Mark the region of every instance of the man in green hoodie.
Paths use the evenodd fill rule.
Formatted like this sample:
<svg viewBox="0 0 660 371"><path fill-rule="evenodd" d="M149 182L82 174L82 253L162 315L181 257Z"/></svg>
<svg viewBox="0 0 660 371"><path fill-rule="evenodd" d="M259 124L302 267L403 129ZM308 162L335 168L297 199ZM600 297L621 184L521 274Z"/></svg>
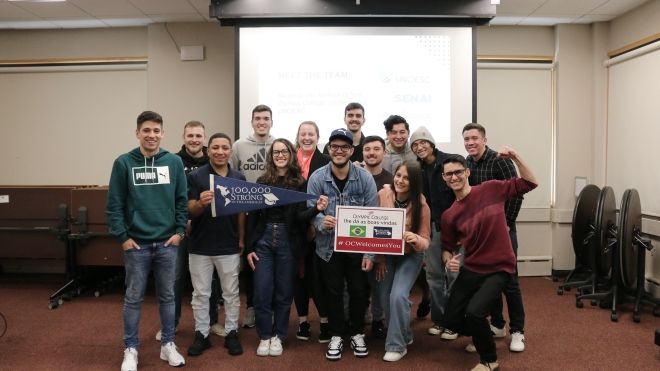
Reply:
<svg viewBox="0 0 660 371"><path fill-rule="evenodd" d="M123 309L125 350L121 371L136 370L138 361L138 333L141 307L149 274L152 268L159 301L159 310L162 329L160 358L175 367L184 366L185 359L178 353L174 340L175 319L174 286L177 249L183 238L187 220L187 184L182 162L178 156L160 148L160 143L164 133L162 116L154 112L146 111L138 115L136 135L140 146L118 157L114 162L109 185L106 212L111 234L117 237L124 251L125 279L126 290Z"/></svg>

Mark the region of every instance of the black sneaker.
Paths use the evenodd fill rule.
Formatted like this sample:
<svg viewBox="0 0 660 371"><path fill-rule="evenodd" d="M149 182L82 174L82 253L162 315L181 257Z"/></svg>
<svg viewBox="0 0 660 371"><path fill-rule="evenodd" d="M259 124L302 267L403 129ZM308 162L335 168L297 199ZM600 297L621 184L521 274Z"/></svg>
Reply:
<svg viewBox="0 0 660 371"><path fill-rule="evenodd" d="M330 342L331 338L331 336L328 330L328 323L320 323L320 329L319 340L318 338L319 343L326 343Z"/></svg>
<svg viewBox="0 0 660 371"><path fill-rule="evenodd" d="M427 299L423 299L420 303L418 307L417 312L416 314L418 319L422 319L426 317L430 312L430 301Z"/></svg>
<svg viewBox="0 0 660 371"><path fill-rule="evenodd" d="M299 328L296 335L296 338L302 340L309 340L311 336L310 326L309 322L306 321L299 324Z"/></svg>
<svg viewBox="0 0 660 371"><path fill-rule="evenodd" d="M204 351L212 346L209 337L204 337L202 333L196 330L195 334L195 338L193 343L188 349L187 354L190 356L197 356L201 355Z"/></svg>
<svg viewBox="0 0 660 371"><path fill-rule="evenodd" d="M382 320L372 321L372 333L375 338L380 339L386 339L387 335L387 331L384 325Z"/></svg>
<svg viewBox="0 0 660 371"><path fill-rule="evenodd" d="M228 349L228 353L231 355L239 355L243 353L243 350L239 340L237 331L232 329L227 335L224 343L224 347Z"/></svg>

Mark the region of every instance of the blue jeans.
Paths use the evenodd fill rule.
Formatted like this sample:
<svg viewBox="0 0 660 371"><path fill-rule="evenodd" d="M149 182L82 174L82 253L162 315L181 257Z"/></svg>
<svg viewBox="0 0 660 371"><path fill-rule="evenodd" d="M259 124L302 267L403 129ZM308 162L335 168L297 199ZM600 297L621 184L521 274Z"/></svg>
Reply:
<svg viewBox="0 0 660 371"><path fill-rule="evenodd" d="M431 299L431 319L434 324L439 325L444 314L448 299L451 286L457 277L458 273L447 272L442 261L442 256L441 233L435 229L435 222L432 227L433 234L430 246L425 252L426 276L429 288ZM461 264L462 266L463 255L461 255Z"/></svg>
<svg viewBox="0 0 660 371"><path fill-rule="evenodd" d="M401 352L406 349L407 345L412 339L412 332L410 326L410 315L412 303L409 299L411 290L421 269L424 253L413 252L402 256L387 256L386 262L387 266L387 272L381 286L382 292L381 296L382 300L382 304L388 323L387 337L385 343L385 351L391 351Z"/></svg>
<svg viewBox="0 0 660 371"><path fill-rule="evenodd" d="M297 260L294 256L289 241L289 235L286 225L282 223L268 223L261 239L256 243L255 251L259 259L255 264L254 277L254 302L257 334L261 340L269 339L275 335L283 340L287 338L290 311L295 289L295 279L297 264Z"/></svg>
<svg viewBox="0 0 660 371"><path fill-rule="evenodd" d="M125 282L126 288L123 311L124 327L124 341L126 347L138 348L139 343L138 334L141 308L150 271L153 269L156 289L159 301L159 310L162 333L161 343L166 344L174 341L175 319L174 291L175 271L178 247L173 245L165 247L163 242L152 243L140 245L140 249L131 249L124 252L124 262L126 274Z"/></svg>

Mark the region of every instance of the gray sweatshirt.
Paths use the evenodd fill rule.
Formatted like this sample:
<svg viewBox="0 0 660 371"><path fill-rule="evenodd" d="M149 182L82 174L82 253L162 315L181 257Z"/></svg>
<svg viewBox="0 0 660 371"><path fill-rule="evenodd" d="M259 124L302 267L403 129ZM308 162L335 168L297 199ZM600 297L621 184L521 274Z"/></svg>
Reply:
<svg viewBox="0 0 660 371"><path fill-rule="evenodd" d="M238 140L233 144L233 151L230 163L232 168L238 170L244 174L248 182L255 182L265 171L267 152L275 138L269 135L265 143L257 142L253 134Z"/></svg>

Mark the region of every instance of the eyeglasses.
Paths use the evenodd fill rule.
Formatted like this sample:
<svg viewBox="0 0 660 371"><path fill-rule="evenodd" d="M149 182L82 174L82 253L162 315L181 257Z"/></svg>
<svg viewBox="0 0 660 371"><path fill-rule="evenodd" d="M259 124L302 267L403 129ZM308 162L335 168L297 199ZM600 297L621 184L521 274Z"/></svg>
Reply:
<svg viewBox="0 0 660 371"><path fill-rule="evenodd" d="M446 179L450 179L454 176L459 177L463 175L466 170L464 167L463 169L455 170L456 171L445 172L441 175Z"/></svg>
<svg viewBox="0 0 660 371"><path fill-rule="evenodd" d="M345 152L351 149L353 147L350 145L339 145L331 144L330 146L329 144L329 149L334 152L338 151Z"/></svg>
<svg viewBox="0 0 660 371"><path fill-rule="evenodd" d="M282 157L287 157L290 155L290 151L288 149L285 149L281 150L273 150L272 153L273 157L284 156Z"/></svg>
<svg viewBox="0 0 660 371"><path fill-rule="evenodd" d="M419 146L430 146L430 143L424 140L419 140L412 144L411 147L412 150L416 150Z"/></svg>

